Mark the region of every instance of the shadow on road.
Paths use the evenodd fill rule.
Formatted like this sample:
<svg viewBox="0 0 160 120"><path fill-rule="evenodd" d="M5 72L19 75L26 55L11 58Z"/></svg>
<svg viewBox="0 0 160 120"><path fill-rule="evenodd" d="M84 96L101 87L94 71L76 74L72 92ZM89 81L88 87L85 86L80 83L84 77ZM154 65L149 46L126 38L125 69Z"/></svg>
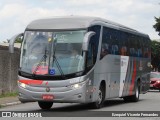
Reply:
<svg viewBox="0 0 160 120"><path fill-rule="evenodd" d="M76 112L76 111L85 111L85 110L89 110L90 109L90 105L89 104L73 104L73 105L69 105L69 106L56 107L54 108L54 104L53 104L53 107L50 110L42 110L42 109L38 110L38 111L45 111L46 113L48 111L50 112L50 111L54 111L54 112L73 112L74 111ZM37 110L36 111L37 111Z"/></svg>
<svg viewBox="0 0 160 120"><path fill-rule="evenodd" d="M82 112L87 111L94 110L92 106L90 105L92 104L76 104L65 106L59 107L55 107L54 109L54 103L53 106L50 110L42 110L42 109L31 111L33 112L37 111L38 112L77 112L84 111ZM111 100L106 100L104 103L103 109L104 108L111 107L113 106L126 104L130 104L130 102L124 102L123 99L115 99ZM143 101L143 99L140 99L139 102Z"/></svg>

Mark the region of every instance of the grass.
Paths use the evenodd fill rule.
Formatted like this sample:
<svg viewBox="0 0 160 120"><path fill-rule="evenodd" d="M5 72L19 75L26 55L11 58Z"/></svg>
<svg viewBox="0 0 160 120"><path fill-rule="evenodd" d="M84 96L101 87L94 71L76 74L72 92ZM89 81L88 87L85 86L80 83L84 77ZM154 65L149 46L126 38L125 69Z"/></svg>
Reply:
<svg viewBox="0 0 160 120"><path fill-rule="evenodd" d="M9 97L13 97L18 95L18 92L15 92L11 93L7 93L0 95L0 98ZM1 107L1 106L0 105L0 107Z"/></svg>

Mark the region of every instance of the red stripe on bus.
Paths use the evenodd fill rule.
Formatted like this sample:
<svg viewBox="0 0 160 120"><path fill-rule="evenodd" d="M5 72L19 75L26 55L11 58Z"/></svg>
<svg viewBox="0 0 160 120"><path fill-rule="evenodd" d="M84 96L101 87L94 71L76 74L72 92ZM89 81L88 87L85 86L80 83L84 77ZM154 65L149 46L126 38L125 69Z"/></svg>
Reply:
<svg viewBox="0 0 160 120"><path fill-rule="evenodd" d="M43 82L44 81L38 80L19 80L19 82L29 85L41 85Z"/></svg>
<svg viewBox="0 0 160 120"><path fill-rule="evenodd" d="M129 91L129 95L132 95L133 90L136 77L136 60L134 60L134 65L133 63L134 67L133 65L134 69L133 67L132 79Z"/></svg>
<svg viewBox="0 0 160 120"><path fill-rule="evenodd" d="M47 81L45 85L48 85L48 81Z"/></svg>

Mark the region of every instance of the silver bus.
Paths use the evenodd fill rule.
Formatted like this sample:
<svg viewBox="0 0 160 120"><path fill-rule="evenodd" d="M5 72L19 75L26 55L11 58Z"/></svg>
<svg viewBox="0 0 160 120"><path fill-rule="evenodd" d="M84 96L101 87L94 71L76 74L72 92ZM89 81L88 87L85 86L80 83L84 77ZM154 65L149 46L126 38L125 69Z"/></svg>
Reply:
<svg viewBox="0 0 160 120"><path fill-rule="evenodd" d="M37 101L41 109L50 109L54 103L90 103L94 108L98 108L102 107L105 100L113 98L122 98L126 101L138 102L140 94L146 93L149 89L149 85L150 83L149 78L151 55L150 41L149 36L130 28L107 20L95 17L70 16L68 17L60 17L35 20L28 25L24 33L21 33L11 38L9 49L12 54L14 51L14 43L16 39L21 37L23 41L21 47L20 66L18 76L19 100L22 102L30 102Z"/></svg>

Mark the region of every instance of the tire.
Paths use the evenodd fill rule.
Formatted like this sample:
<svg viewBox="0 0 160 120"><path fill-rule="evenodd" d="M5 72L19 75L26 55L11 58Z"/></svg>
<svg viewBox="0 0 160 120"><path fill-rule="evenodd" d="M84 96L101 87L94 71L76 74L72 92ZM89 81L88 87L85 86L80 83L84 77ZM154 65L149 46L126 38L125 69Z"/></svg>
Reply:
<svg viewBox="0 0 160 120"><path fill-rule="evenodd" d="M98 101L95 102L91 104L94 109L99 109L104 106L103 105L103 104L105 100L105 87L102 85L101 85L98 92Z"/></svg>
<svg viewBox="0 0 160 120"><path fill-rule="evenodd" d="M53 102L45 102L39 101L38 104L41 109L47 110L51 108L53 104Z"/></svg>
<svg viewBox="0 0 160 120"><path fill-rule="evenodd" d="M125 102L138 102L139 100L140 89L140 85L139 82L138 82L135 87L135 94L131 96L127 96L123 98Z"/></svg>
<svg viewBox="0 0 160 120"><path fill-rule="evenodd" d="M131 102L131 96L125 96L127 97L123 97L124 102Z"/></svg>
<svg viewBox="0 0 160 120"><path fill-rule="evenodd" d="M131 101L134 102L138 102L139 100L140 88L140 86L139 82L138 82L135 87L135 93L132 97L131 95Z"/></svg>

